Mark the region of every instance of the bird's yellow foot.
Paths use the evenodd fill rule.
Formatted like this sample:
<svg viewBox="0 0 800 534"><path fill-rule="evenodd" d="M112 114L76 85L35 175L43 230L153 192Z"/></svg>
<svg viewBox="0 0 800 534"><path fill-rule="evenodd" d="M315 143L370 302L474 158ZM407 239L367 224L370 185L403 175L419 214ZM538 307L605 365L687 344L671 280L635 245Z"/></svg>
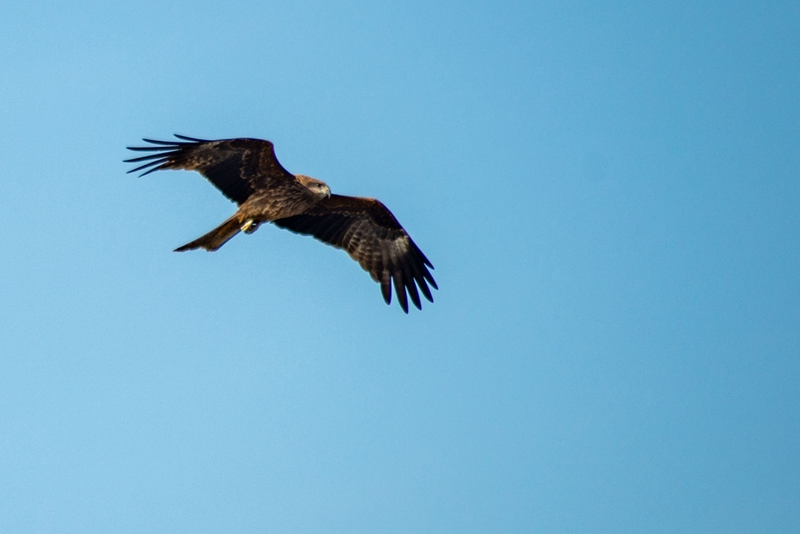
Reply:
<svg viewBox="0 0 800 534"><path fill-rule="evenodd" d="M240 229L244 232L249 234L254 232L260 224L252 219L248 219L243 224Z"/></svg>

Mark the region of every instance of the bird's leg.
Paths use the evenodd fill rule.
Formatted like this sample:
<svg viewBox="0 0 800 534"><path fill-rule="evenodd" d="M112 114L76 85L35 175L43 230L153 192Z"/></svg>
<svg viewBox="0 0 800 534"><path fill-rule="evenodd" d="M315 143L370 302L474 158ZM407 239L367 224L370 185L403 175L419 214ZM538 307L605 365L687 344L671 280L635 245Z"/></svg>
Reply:
<svg viewBox="0 0 800 534"><path fill-rule="evenodd" d="M245 233L250 234L256 231L259 225L259 223L255 221L251 218L248 218L243 224L240 229Z"/></svg>

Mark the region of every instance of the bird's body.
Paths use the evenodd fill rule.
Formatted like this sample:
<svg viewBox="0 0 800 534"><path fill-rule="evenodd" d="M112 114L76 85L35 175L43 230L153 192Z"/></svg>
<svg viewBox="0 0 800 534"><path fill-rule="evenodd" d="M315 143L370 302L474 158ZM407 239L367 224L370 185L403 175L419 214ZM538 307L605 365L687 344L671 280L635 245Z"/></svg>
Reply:
<svg viewBox="0 0 800 534"><path fill-rule="evenodd" d="M239 205L237 212L214 230L175 250L183 251L201 248L210 251L216 250L241 231L252 233L265 221L297 233L309 235L337 248L342 248L380 283L384 300L390 304L392 283L402 308L408 312L407 293L416 307L422 309L418 288L429 301L433 301L428 285L438 288L428 269L432 265L388 209L378 199L332 195L326 183L304 175L293 175L284 169L275 156L273 145L270 141L246 138L210 141L175 135L182 141L169 142L144 139L153 146L128 147L132 150L155 152L146 156L130 159L125 162L147 162L129 172L147 169L142 175L162 169L197 170L213 183L223 194Z"/></svg>
<svg viewBox="0 0 800 534"><path fill-rule="evenodd" d="M195 240L175 250L179 252L201 248L210 251L215 251L240 231L247 233L254 233L263 222L271 222L284 218L300 214L321 200L330 196L329 187L321 181L301 175L294 176L302 185L302 189L298 189L297 194L288 195L277 197L267 192L255 192L241 205L235 214L216 229Z"/></svg>

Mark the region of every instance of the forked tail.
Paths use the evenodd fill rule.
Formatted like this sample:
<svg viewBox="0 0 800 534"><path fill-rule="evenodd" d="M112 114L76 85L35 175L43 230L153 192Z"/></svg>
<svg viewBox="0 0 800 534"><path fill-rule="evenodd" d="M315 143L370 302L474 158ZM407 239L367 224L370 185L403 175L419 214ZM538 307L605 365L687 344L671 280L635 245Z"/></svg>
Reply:
<svg viewBox="0 0 800 534"><path fill-rule="evenodd" d="M202 248L208 251L216 251L240 231L240 223L238 215L236 214L208 233L193 241L176 249L175 252L180 252Z"/></svg>

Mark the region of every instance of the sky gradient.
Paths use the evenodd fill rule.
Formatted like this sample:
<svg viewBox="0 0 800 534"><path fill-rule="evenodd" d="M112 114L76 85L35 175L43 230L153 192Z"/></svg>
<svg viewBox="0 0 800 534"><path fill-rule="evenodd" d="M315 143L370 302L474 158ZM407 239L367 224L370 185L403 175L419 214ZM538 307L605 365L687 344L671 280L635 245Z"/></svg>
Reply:
<svg viewBox="0 0 800 534"><path fill-rule="evenodd" d="M0 533L334 532L348 533L609 532L788 533L800 531L800 9L790 2L404 2L25 2L10 0L0 8L0 154L3 164L0 204ZM158 172L142 178L127 174L126 147L174 133L205 138L252 137L271 139L285 168L326 181L334 193L378 197L391 209L432 262L440 289L421 312L383 304L378 285L342 252L268 225L232 240L216 253L171 251L223 222L236 208L195 172Z"/></svg>

